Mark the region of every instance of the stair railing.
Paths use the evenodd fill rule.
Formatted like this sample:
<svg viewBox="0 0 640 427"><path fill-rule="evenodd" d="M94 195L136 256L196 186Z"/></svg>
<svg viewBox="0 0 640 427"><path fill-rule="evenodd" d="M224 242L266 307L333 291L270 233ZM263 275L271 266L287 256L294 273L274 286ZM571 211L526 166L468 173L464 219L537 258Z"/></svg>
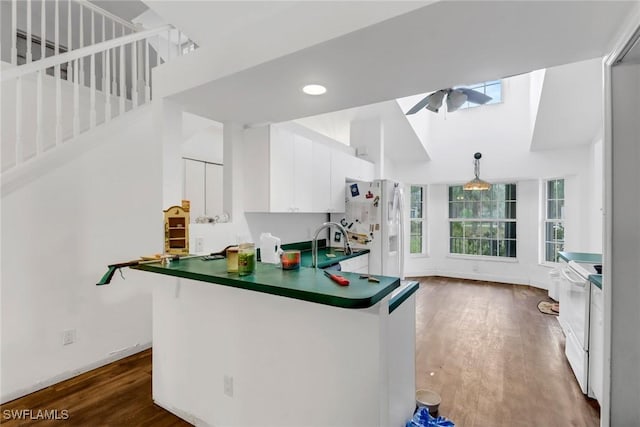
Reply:
<svg viewBox="0 0 640 427"><path fill-rule="evenodd" d="M45 132L43 124L43 78L52 78L45 75L48 69L53 68L55 85L55 147L63 142L62 85L73 85L72 133L68 139L77 137L82 131L93 129L97 124L109 122L113 118L150 101L152 97L151 86L151 69L172 58L180 56L186 51L183 36L179 34L176 43L175 30L170 24L155 29L141 31L104 41L71 51L3 70L1 78L2 83L15 80L16 99L15 142L15 163L4 170L12 169L26 161L22 137L25 124L23 114L23 81L35 74L36 86L36 126L35 152L28 155L29 160L36 157L51 146L45 147ZM89 124L81 129L80 91L89 91ZM104 99L104 117L98 117L96 111L96 92ZM81 64L86 61L90 64L86 86L81 76ZM61 78L61 68L65 63L68 67L67 82ZM155 49L165 52L164 59ZM155 42L156 49L150 44L150 40Z"/></svg>

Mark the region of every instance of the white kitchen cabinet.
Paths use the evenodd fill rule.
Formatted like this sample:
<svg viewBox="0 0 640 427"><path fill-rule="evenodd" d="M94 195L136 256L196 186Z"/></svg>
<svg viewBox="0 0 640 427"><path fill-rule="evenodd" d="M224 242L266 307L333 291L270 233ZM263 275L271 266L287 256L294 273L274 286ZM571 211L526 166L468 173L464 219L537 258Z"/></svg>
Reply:
<svg viewBox="0 0 640 427"><path fill-rule="evenodd" d="M313 176L312 180L313 196L313 208L314 212L344 212L345 206L345 174L347 158L348 156L340 151L333 150L323 144L317 143L313 143Z"/></svg>
<svg viewBox="0 0 640 427"><path fill-rule="evenodd" d="M591 284L590 334L589 353L589 387L590 391L589 395L596 398L602 406L603 381L604 361L604 314L602 290L598 288L595 284Z"/></svg>
<svg viewBox="0 0 640 427"><path fill-rule="evenodd" d="M243 158L244 162L245 182L245 210L249 212L313 212L312 200L313 160L312 141L285 129L275 126L267 126L245 130L245 154Z"/></svg>
<svg viewBox="0 0 640 427"><path fill-rule="evenodd" d="M245 212L290 212L294 213L315 212L345 212L345 179L372 181L374 177L374 164L355 157L342 150L298 134L287 128L275 125L246 129L245 134L243 163L244 171L244 190Z"/></svg>
<svg viewBox="0 0 640 427"><path fill-rule="evenodd" d="M363 254L340 262L341 270L345 272L350 272L364 274L369 274L369 253Z"/></svg>
<svg viewBox="0 0 640 427"><path fill-rule="evenodd" d="M312 186L313 200L312 204L314 212L325 212L331 210L332 175L331 160L332 153L330 148L322 144L313 144Z"/></svg>

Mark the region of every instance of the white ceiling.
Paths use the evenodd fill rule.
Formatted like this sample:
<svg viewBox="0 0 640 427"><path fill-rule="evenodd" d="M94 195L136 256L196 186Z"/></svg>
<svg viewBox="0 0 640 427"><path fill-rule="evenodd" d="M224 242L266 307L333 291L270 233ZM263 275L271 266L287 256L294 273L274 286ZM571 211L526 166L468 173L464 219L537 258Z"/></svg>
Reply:
<svg viewBox="0 0 640 427"><path fill-rule="evenodd" d="M234 47L259 43L306 43L301 48L333 38L423 6L433 1L418 1L238 1L143 0L168 22L184 32L201 46L207 46L233 43Z"/></svg>
<svg viewBox="0 0 640 427"><path fill-rule="evenodd" d="M148 8L142 1L138 0L89 0L90 2L103 9L119 17L129 21L146 11Z"/></svg>
<svg viewBox="0 0 640 427"><path fill-rule="evenodd" d="M478 1L445 1L428 5L364 28L259 64L235 70L226 69L222 75L211 74L211 81L180 92L171 97L192 112L220 121L230 121L247 124L283 121L370 104L460 84L488 80L606 55L618 26L636 2L580 1L565 1L544 2L536 1L498 2ZM265 33L255 33L251 23L240 20L234 22L246 43L262 42L276 33L282 35L279 28L266 28L268 5L281 13L289 6L265 1L258 14L263 20L258 28ZM311 81L322 83L329 87L326 95L314 98L301 94L300 87ZM195 56L181 71L183 82L198 81L194 76L203 71L196 66L199 57ZM191 5L184 5L177 17L191 15L193 19L201 19ZM225 62L225 50L218 50L220 64ZM297 34L288 34L292 44L296 43ZM275 22L288 22L279 13ZM235 50L227 53L233 57L238 54ZM217 2L208 2L213 9Z"/></svg>
<svg viewBox="0 0 640 427"><path fill-rule="evenodd" d="M593 59L563 66L550 68L546 70L530 147L532 151L562 148L569 148L581 145L587 145L592 143L604 121L604 110L602 64L602 59Z"/></svg>
<svg viewBox="0 0 640 427"><path fill-rule="evenodd" d="M350 127L352 122L379 119L383 125L385 144L384 143L385 157L393 161L418 162L428 160L429 155L423 143L416 134L411 125L406 119L403 112L397 102L393 100L359 107L294 120L298 123L324 135L348 145L350 144Z"/></svg>

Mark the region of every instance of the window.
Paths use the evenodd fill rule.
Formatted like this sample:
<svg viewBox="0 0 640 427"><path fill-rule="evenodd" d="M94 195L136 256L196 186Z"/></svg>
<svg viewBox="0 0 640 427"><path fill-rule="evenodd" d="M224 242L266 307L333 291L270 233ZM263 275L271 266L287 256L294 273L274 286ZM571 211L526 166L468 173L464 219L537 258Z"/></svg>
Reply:
<svg viewBox="0 0 640 427"><path fill-rule="evenodd" d="M547 262L558 262L558 252L564 249L565 234L564 229L564 207L565 203L564 196L564 178L546 181L546 212L544 224L544 260Z"/></svg>
<svg viewBox="0 0 640 427"><path fill-rule="evenodd" d="M493 184L490 190L484 191L465 191L462 186L449 186L450 253L469 255L516 258L516 183L509 184Z"/></svg>
<svg viewBox="0 0 640 427"><path fill-rule="evenodd" d="M425 188L421 186L411 186L410 213L410 254L421 254L426 252L425 248L426 244L425 227L425 214L424 205Z"/></svg>
<svg viewBox="0 0 640 427"><path fill-rule="evenodd" d="M502 80L497 80L493 81L489 81L473 85L465 86L464 87L480 92L491 97L493 99L483 105L495 104L502 102ZM459 108L461 109L478 107L483 104L469 103L471 102L466 102Z"/></svg>

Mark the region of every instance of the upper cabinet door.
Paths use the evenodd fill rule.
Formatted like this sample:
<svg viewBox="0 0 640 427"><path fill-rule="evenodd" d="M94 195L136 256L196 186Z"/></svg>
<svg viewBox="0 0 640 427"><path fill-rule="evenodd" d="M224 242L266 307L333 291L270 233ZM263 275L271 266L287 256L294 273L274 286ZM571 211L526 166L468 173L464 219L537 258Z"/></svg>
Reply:
<svg viewBox="0 0 640 427"><path fill-rule="evenodd" d="M294 135L293 151L294 155L293 170L294 170L293 189L293 207L295 212L313 212L313 194L312 190L313 176L313 149L311 140L299 135Z"/></svg>
<svg viewBox="0 0 640 427"><path fill-rule="evenodd" d="M313 199L312 206L314 212L331 212L331 149L324 145L319 143L315 143L312 148L313 154L312 177L312 185L311 190Z"/></svg>
<svg viewBox="0 0 640 427"><path fill-rule="evenodd" d="M294 133L271 125L270 144L270 212L293 212L295 208L293 195L295 175L294 171Z"/></svg>

